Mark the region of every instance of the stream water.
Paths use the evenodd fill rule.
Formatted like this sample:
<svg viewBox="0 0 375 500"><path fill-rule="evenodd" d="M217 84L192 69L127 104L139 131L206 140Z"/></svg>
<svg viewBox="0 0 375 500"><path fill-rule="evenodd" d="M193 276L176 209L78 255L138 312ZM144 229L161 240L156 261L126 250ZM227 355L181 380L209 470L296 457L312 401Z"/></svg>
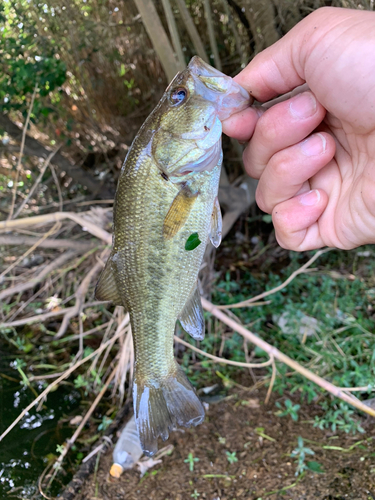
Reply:
<svg viewBox="0 0 375 500"><path fill-rule="evenodd" d="M60 387L50 394L40 410L32 409L24 417L0 443L0 500L9 500L39 498L37 485L38 479L52 458L57 455L57 445L62 445L67 438L72 434L72 429L68 426L69 416L73 414L80 401L80 394L73 388L71 383ZM15 357L7 345L0 343L0 434L8 427L27 405L36 398L30 388L22 384L19 372L12 367ZM46 387L41 381L36 388L38 394Z"/></svg>

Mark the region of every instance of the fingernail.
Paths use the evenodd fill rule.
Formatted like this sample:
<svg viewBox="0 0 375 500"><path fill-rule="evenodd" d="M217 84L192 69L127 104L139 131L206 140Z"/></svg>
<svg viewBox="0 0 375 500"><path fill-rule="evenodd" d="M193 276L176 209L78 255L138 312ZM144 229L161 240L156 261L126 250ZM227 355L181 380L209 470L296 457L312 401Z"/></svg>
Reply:
<svg viewBox="0 0 375 500"><path fill-rule="evenodd" d="M322 154L326 149L326 138L322 134L318 133L311 136L302 142L301 147L302 152L307 156L312 156Z"/></svg>
<svg viewBox="0 0 375 500"><path fill-rule="evenodd" d="M308 192L303 194L298 197L300 204L304 206L313 206L317 204L320 200L320 192L317 190L312 190Z"/></svg>
<svg viewBox="0 0 375 500"><path fill-rule="evenodd" d="M303 119L307 118L311 116L315 113L316 109L316 100L311 92L305 92L292 99L289 106L291 114L295 117L299 119Z"/></svg>

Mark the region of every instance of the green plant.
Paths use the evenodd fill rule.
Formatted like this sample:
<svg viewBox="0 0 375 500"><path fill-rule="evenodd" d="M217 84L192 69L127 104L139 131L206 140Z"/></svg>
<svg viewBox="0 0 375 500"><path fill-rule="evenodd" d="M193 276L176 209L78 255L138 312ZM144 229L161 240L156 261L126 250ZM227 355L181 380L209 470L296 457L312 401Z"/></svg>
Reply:
<svg viewBox="0 0 375 500"><path fill-rule="evenodd" d="M29 3L24 1L7 1L0 6L0 21L3 26L0 37L0 111L16 110L26 114L29 103L25 96L33 94L34 88L38 88L31 118L33 122L44 117L56 110L57 97L66 78L66 66L59 56L59 46L52 37L41 37L36 27L35 21L29 11ZM43 4L33 3L34 13L41 17L46 14L43 8Z"/></svg>
<svg viewBox="0 0 375 500"><path fill-rule="evenodd" d="M354 411L344 402L340 402L333 407L335 408L330 407L327 402L323 402L322 406L326 411L323 417L315 417L314 426L320 429L329 428L334 432L338 430L348 433L363 433L365 432L356 416Z"/></svg>
<svg viewBox="0 0 375 500"><path fill-rule="evenodd" d="M100 431L105 431L113 421L112 419L104 415L102 419L102 422L99 424L98 429Z"/></svg>
<svg viewBox="0 0 375 500"><path fill-rule="evenodd" d="M370 385L375 378L375 339L373 335L373 301L375 293L375 261L371 257L371 246L347 252L331 251L321 256L317 262L315 273L300 274L284 289L268 297L270 303L257 307L232 309L244 325L251 325L251 330L304 366L308 366L316 373L339 387L368 387L369 398L372 390ZM299 407L302 403L316 401L323 411L314 423L317 427L347 432L362 432L355 412L335 398L324 397L324 391L297 373L290 373L290 369L279 362L273 390L281 395L285 395L286 399L278 404L279 415L290 415L294 420L298 419ZM233 263L231 272L227 270L220 275L215 286L212 301L217 304L230 305L278 286L312 255L290 252L288 264L276 274L264 265L255 274L241 267L241 275ZM201 343L202 349L216 356L220 349L224 357L232 360L244 362L243 338L238 334L222 335L219 321L209 319L212 329L218 334L206 337ZM207 367L202 383L212 384L216 372L220 369L220 376L224 382L235 379L236 368L216 364L197 355L199 359L205 362ZM255 361L264 361L268 359L265 352L256 347L253 351ZM183 363L188 367L190 359L189 354L185 353ZM189 376L198 381L198 374L191 369ZM293 402L287 394L294 394ZM238 253L246 251L242 246ZM232 262L236 261L237 256L233 255ZM361 396L366 400L366 392ZM226 242L222 247L226 251ZM243 259L239 253L238 260Z"/></svg>
<svg viewBox="0 0 375 500"><path fill-rule="evenodd" d="M309 448L304 446L304 441L300 435L297 440L298 446L292 451L291 456L292 458L296 458L297 469L295 475L297 476L302 474L305 470L309 469L315 472L320 473L324 471L321 466L318 462L312 461L307 461L305 464L306 455L315 455L314 451Z"/></svg>
<svg viewBox="0 0 375 500"><path fill-rule="evenodd" d="M236 456L236 452L232 452L226 451L226 454L228 462L231 464L238 462L238 458Z"/></svg>
<svg viewBox="0 0 375 500"><path fill-rule="evenodd" d="M56 447L56 451L58 454L62 454L64 452L65 446L63 445L58 444Z"/></svg>
<svg viewBox="0 0 375 500"><path fill-rule="evenodd" d="M189 464L189 468L190 472L193 472L194 468L194 463L199 461L199 458L193 456L193 455L191 452L188 454L188 458L184 460L184 463L188 463Z"/></svg>
<svg viewBox="0 0 375 500"><path fill-rule="evenodd" d="M298 421L298 412L300 408L300 405L298 404L293 405L292 401L288 399L284 400L285 410L276 412L276 415L281 416L279 417L290 415L291 417L294 421ZM280 403L276 401L276 406L281 409L282 407Z"/></svg>
<svg viewBox="0 0 375 500"><path fill-rule="evenodd" d="M200 495L195 488L194 491L191 495L191 497L194 497L192 498L197 499Z"/></svg>

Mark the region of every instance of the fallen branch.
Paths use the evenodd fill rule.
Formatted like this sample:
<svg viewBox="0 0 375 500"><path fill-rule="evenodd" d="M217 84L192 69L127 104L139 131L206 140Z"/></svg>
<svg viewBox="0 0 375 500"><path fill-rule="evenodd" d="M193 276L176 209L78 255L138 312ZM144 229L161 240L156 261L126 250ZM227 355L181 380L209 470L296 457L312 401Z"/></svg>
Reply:
<svg viewBox="0 0 375 500"><path fill-rule="evenodd" d="M375 417L375 411L350 395L345 393L339 388L322 378L308 370L281 352L276 348L272 346L229 317L217 307L204 298L202 296L202 304L205 310L211 313L221 321L240 334L248 340L266 352L270 356L280 361L316 384L336 397L344 401L362 411L374 417Z"/></svg>
<svg viewBox="0 0 375 500"><path fill-rule="evenodd" d="M219 363L235 366L249 368L261 368L272 365L273 360L272 356L268 361L260 363L255 363L239 362L230 360L220 357L215 356L205 352L183 340L175 335L174 338L175 341L193 350L198 353L215 361Z"/></svg>
<svg viewBox="0 0 375 500"><path fill-rule="evenodd" d="M46 266L36 277L32 278L25 283L21 283L14 286L1 291L0 294L0 301L8 297L25 291L33 288L39 283L54 270L58 268L68 261L73 259L77 254L76 250L71 250L61 255L56 259Z"/></svg>
<svg viewBox="0 0 375 500"><path fill-rule="evenodd" d="M98 261L85 277L79 286L75 294L76 303L74 307L69 311L65 314L63 320L57 333L54 338L54 340L61 338L65 333L72 318L77 316L81 313L83 306L85 297L89 286L93 278L100 272L103 267L102 262ZM107 259L109 252L108 248L101 257L105 260Z"/></svg>
<svg viewBox="0 0 375 500"><path fill-rule="evenodd" d="M17 218L34 193L37 187L41 181L44 174L51 161L51 160L56 154L60 148L62 146L60 146L54 150L48 157L45 161L43 166L35 182L29 191L29 192L16 211L13 218Z"/></svg>
<svg viewBox="0 0 375 500"><path fill-rule="evenodd" d="M57 317L62 316L69 311L73 309L73 307L68 307L70 308L61 309L57 311L53 311L33 316L24 318L10 322L2 323L0 325L0 330L9 328L13 328L19 326L32 324L37 322L41 323L48 319ZM84 303L83 308L93 307L99 305L107 303L103 301L94 301L89 303Z"/></svg>
<svg viewBox="0 0 375 500"><path fill-rule="evenodd" d="M28 227L32 225L50 223L67 219L73 220L75 222L80 225L93 235L102 240L107 244L111 244L112 240L112 236L108 232L82 217L82 214L78 215L72 212L57 212L53 213L9 221L0 221L0 229L11 230L23 227Z"/></svg>
<svg viewBox="0 0 375 500"><path fill-rule="evenodd" d="M73 249L82 252L88 251L98 245L98 243L87 243L66 239L46 239L42 241L38 238L34 237L22 236L16 236L0 235L0 246L13 245L28 246L32 246L38 243L38 247L44 248L61 249Z"/></svg>
<svg viewBox="0 0 375 500"><path fill-rule="evenodd" d="M33 252L39 245L41 243L45 240L51 235L55 233L56 231L60 229L61 225L58 221L54 226L39 239L22 255L16 260L4 271L0 274L0 279L10 272L10 271L26 258L29 254Z"/></svg>
<svg viewBox="0 0 375 500"><path fill-rule="evenodd" d="M270 295L274 294L283 289L293 280L300 274L302 274L323 254L333 250L332 248L328 248L317 251L312 258L298 269L291 274L282 284L272 289L262 293L250 299L240 302L228 305L223 305L215 306L219 309L227 309L245 307L254 302L264 298Z"/></svg>

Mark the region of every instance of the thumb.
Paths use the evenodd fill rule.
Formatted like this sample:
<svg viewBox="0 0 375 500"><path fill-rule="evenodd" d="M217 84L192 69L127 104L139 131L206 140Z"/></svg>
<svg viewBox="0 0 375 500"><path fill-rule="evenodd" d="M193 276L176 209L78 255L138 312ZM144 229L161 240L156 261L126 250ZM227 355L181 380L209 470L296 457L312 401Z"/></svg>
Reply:
<svg viewBox="0 0 375 500"><path fill-rule="evenodd" d="M322 44L317 50L326 51L329 40L324 41L330 30L341 22L345 21L352 16L353 11L334 7L323 7L315 11L300 22L280 40L254 57L247 67L234 78L238 83L251 93L251 95L259 101L264 102L276 96L290 91L307 81L306 66L309 56L317 45Z"/></svg>

